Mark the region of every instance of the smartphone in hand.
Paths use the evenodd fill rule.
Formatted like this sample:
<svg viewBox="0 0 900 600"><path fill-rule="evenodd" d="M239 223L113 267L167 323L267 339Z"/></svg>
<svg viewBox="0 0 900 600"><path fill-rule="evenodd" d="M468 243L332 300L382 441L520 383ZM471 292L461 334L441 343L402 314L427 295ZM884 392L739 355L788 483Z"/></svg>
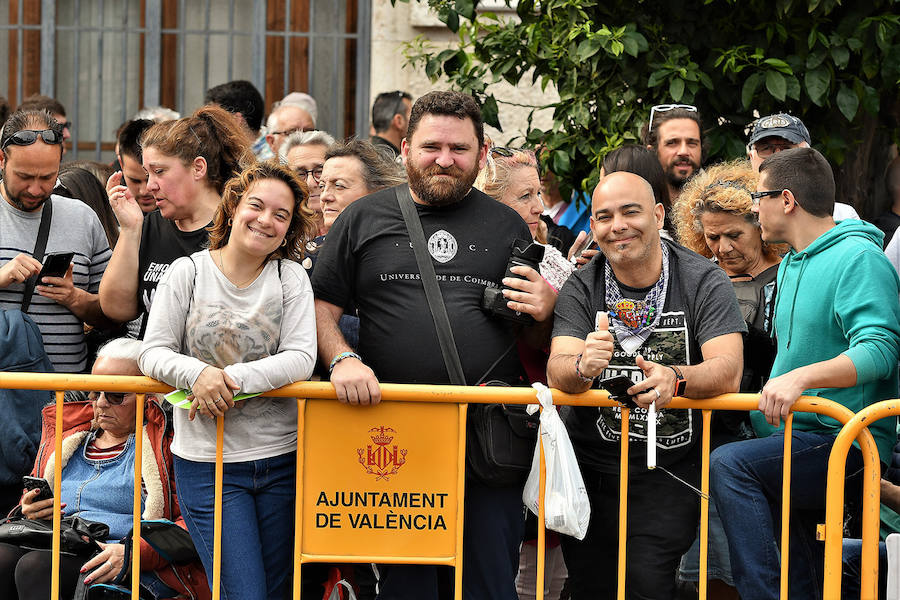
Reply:
<svg viewBox="0 0 900 600"><path fill-rule="evenodd" d="M40 285L43 277L64 277L74 256L74 252L58 252L45 255L41 270L38 276L37 281Z"/></svg>
<svg viewBox="0 0 900 600"><path fill-rule="evenodd" d="M53 493L48 481L46 479L28 476L23 476L22 481L26 490L39 489L40 491L35 501L47 500L53 498Z"/></svg>

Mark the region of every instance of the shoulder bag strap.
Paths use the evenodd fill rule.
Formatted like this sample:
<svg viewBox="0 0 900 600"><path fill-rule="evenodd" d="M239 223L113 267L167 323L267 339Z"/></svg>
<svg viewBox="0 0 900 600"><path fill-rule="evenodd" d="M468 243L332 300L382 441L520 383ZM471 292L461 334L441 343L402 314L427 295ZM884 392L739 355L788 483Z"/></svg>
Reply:
<svg viewBox="0 0 900 600"><path fill-rule="evenodd" d="M402 213L415 254L420 276L435 325L442 353L451 382L456 385L465 385L465 376L460 360L447 313L431 259L426 250L426 244L423 229L412 198L406 184L393 188Z"/></svg>
<svg viewBox="0 0 900 600"><path fill-rule="evenodd" d="M37 260L43 262L44 256L49 235L49 231L52 217L52 207L51 198L48 197L43 206L41 220L34 249L32 256ZM21 307L21 311L24 313L28 311L35 287L37 283L38 274L29 278L25 283Z"/></svg>

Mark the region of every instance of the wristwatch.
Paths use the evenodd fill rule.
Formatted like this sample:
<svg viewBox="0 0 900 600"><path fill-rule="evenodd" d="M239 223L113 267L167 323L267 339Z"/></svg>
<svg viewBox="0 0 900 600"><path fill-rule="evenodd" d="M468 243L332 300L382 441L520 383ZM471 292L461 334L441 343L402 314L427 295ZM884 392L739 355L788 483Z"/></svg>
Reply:
<svg viewBox="0 0 900 600"><path fill-rule="evenodd" d="M686 381L680 369L676 366L668 365L669 368L672 369L676 376L675 389L672 397L683 397L685 391L686 385Z"/></svg>

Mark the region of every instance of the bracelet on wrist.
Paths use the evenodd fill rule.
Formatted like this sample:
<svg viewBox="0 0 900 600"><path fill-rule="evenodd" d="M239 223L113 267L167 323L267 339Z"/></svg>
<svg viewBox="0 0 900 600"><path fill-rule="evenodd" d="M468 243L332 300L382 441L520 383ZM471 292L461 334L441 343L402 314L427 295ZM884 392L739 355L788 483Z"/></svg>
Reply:
<svg viewBox="0 0 900 600"><path fill-rule="evenodd" d="M329 373L331 373L337 364L343 360L349 358L354 358L362 362L361 356L354 352L347 351L337 354L331 361L329 367Z"/></svg>
<svg viewBox="0 0 900 600"><path fill-rule="evenodd" d="M580 369L580 362L582 357L582 353L579 353L576 358L575 365L575 369L576 373L580 379L584 382L593 383L596 377L597 376L589 377L583 374Z"/></svg>

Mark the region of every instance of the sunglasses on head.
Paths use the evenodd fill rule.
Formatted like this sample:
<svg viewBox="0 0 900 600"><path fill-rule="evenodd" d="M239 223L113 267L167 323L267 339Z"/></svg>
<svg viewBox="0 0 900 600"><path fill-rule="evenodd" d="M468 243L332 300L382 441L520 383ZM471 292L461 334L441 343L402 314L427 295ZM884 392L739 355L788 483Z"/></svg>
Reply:
<svg viewBox="0 0 900 600"><path fill-rule="evenodd" d="M44 129L42 130L21 130L9 136L3 143L1 149L6 149L9 145L26 146L31 145L35 143L39 136L45 143L53 145L61 144L63 140L62 133L49 129Z"/></svg>
<svg viewBox="0 0 900 600"><path fill-rule="evenodd" d="M653 118L656 113L666 112L677 109L682 109L691 112L698 112L697 106L682 104L662 104L651 107L648 129L648 131L652 131L653 125Z"/></svg>
<svg viewBox="0 0 900 600"><path fill-rule="evenodd" d="M110 405L117 406L123 403L127 396L131 395L131 393L113 392L91 392L87 395L91 402L97 402L102 394Z"/></svg>

